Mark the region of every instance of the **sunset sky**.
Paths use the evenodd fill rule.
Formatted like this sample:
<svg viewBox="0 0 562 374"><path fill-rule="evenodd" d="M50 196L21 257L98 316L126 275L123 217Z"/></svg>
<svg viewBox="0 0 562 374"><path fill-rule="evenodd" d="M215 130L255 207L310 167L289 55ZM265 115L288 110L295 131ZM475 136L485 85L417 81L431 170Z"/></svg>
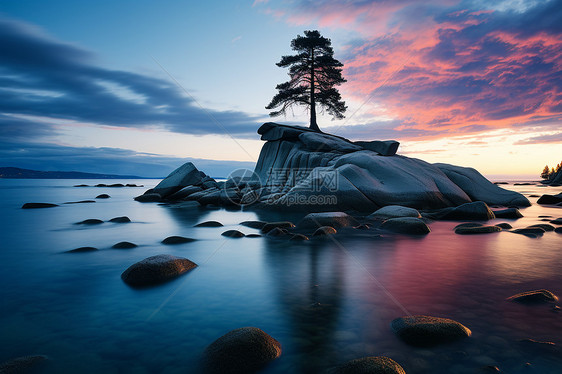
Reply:
<svg viewBox="0 0 562 374"><path fill-rule="evenodd" d="M279 0L231 1L141 0L84 2L67 0L41 1L2 0L0 4L0 165L46 170L70 170L161 177L188 160L212 176L225 176L236 167L253 167L263 143L255 131L265 121L307 125L307 112L299 108L286 117L270 118L265 108L275 93L275 86L287 79L287 71L275 65L283 54L291 54L290 41L305 30L317 29L332 41L336 58L345 64L343 73L348 82L339 87L348 108L345 119L334 121L322 115L317 122L322 130L355 140L400 140L399 154L431 161L475 167L490 178L537 177L546 163L553 166L562 160L562 1L556 0L333 1Z"/></svg>

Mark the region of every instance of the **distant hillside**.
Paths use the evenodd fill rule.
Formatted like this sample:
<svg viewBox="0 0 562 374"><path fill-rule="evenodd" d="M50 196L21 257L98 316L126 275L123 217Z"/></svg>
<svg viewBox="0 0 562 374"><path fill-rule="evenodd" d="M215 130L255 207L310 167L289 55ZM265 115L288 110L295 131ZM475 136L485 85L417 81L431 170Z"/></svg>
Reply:
<svg viewBox="0 0 562 374"><path fill-rule="evenodd" d="M63 171L40 171L10 167L0 167L0 178L25 179L146 179L138 176L135 176L103 174L89 173L70 171L69 172Z"/></svg>

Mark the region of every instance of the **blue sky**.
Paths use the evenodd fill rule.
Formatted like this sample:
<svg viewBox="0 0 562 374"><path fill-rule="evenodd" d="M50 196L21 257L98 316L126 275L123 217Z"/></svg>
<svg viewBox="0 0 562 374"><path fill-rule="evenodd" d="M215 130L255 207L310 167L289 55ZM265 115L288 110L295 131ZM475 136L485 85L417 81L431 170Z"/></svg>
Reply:
<svg viewBox="0 0 562 374"><path fill-rule="evenodd" d="M412 0L384 1L208 1L96 1L0 1L0 156L4 166L161 176L189 159L210 175L224 176L230 168L251 166L257 159L262 143L255 132L261 123L270 120L265 107L275 93L275 86L287 79L286 72L275 65L283 54L290 54L290 40L306 29L317 29L332 40L336 57L345 63L344 74L349 81L339 89L349 108L346 119L337 122L322 116L319 121L320 128L356 140L399 139L403 154L433 162L448 162L477 168L487 175L537 174L546 163L558 163L562 141L562 5L556 1L498 1L493 3L474 0L416 2ZM293 116L274 118L276 122L306 124L306 112L296 109Z"/></svg>

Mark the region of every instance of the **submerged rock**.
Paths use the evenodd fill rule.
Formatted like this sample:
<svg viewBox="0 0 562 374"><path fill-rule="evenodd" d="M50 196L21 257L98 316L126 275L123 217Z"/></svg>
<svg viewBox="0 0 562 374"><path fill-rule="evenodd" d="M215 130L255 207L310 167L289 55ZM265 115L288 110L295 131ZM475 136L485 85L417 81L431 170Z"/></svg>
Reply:
<svg viewBox="0 0 562 374"><path fill-rule="evenodd" d="M74 249L66 251L66 253L78 253L91 252L98 251L98 249L94 247L86 246L85 247L81 247Z"/></svg>
<svg viewBox="0 0 562 374"><path fill-rule="evenodd" d="M59 206L57 204L47 203L25 203L24 205L23 203L22 209L34 209L47 208Z"/></svg>
<svg viewBox="0 0 562 374"><path fill-rule="evenodd" d="M97 201L91 200L83 200L79 201L66 202L63 204L79 204L90 203L94 203Z"/></svg>
<svg viewBox="0 0 562 374"><path fill-rule="evenodd" d="M505 300L526 304L554 303L559 301L557 296L551 292L545 289L541 289L539 290L535 290L522 292L509 297Z"/></svg>
<svg viewBox="0 0 562 374"><path fill-rule="evenodd" d="M131 221L129 217L125 216L121 216L119 217L115 217L109 220L109 222L118 223L130 223Z"/></svg>
<svg viewBox="0 0 562 374"><path fill-rule="evenodd" d="M457 340L471 336L471 330L460 323L451 319L428 316L420 315L401 317L392 321L391 326L392 330L406 343L414 346L427 347L445 343L449 343Z"/></svg>
<svg viewBox="0 0 562 374"><path fill-rule="evenodd" d="M333 235L337 233L337 231L334 227L328 226L322 226L315 230L313 234L311 235L314 237L322 236Z"/></svg>
<svg viewBox="0 0 562 374"><path fill-rule="evenodd" d="M266 223L261 229L262 233L267 233L275 228L286 229L295 227L295 226L292 222L286 221L283 221L279 222L274 222Z"/></svg>
<svg viewBox="0 0 562 374"><path fill-rule="evenodd" d="M406 374L405 370L400 365L390 358L382 356L376 357L366 357L353 360L339 366L330 373L335 374Z"/></svg>
<svg viewBox="0 0 562 374"><path fill-rule="evenodd" d="M522 218L523 216L519 210L520 209L514 208L508 208L506 209L493 211L494 214L496 218L515 219Z"/></svg>
<svg viewBox="0 0 562 374"><path fill-rule="evenodd" d="M233 238L241 238L245 236L245 234L237 230L228 230L220 234L223 236Z"/></svg>
<svg viewBox="0 0 562 374"><path fill-rule="evenodd" d="M495 226L499 227L504 230L507 230L512 228L512 226L508 223L500 223L495 225Z"/></svg>
<svg viewBox="0 0 562 374"><path fill-rule="evenodd" d="M483 226L469 227L460 227L456 229L455 228L455 233L458 234L462 235L479 234L484 234L498 232L502 231L502 228L496 225L497 226L487 226L481 225Z"/></svg>
<svg viewBox="0 0 562 374"><path fill-rule="evenodd" d="M326 212L322 213L311 213L307 215L299 222L297 226L299 229L316 228L324 226L331 226L335 228L339 228L353 226L358 225L358 221L351 216L343 212Z"/></svg>
<svg viewBox="0 0 562 374"><path fill-rule="evenodd" d="M561 202L562 202L562 192L561 194L555 195L550 195L546 194L541 196L537 201L538 204L553 205L557 204Z"/></svg>
<svg viewBox="0 0 562 374"><path fill-rule="evenodd" d="M365 218L372 220L383 220L391 218L410 217L421 218L420 213L415 209L402 206L394 205L390 205L379 209Z"/></svg>
<svg viewBox="0 0 562 374"><path fill-rule="evenodd" d="M112 248L117 249L130 249L135 248L138 246L135 244L130 242L124 241L123 241L113 245Z"/></svg>
<svg viewBox="0 0 562 374"><path fill-rule="evenodd" d="M528 226L528 228L538 228L542 229L546 232L554 231L555 227L549 224L536 224Z"/></svg>
<svg viewBox="0 0 562 374"><path fill-rule="evenodd" d="M76 224L83 225L94 225L103 224L104 222L103 220L97 219L88 219L81 221L76 223Z"/></svg>
<svg viewBox="0 0 562 374"><path fill-rule="evenodd" d="M276 340L259 328L253 327L244 327L229 332L216 340L207 347L203 355L203 360L205 372L215 374L239 374L252 373L262 369L265 365L279 357L282 351L281 344Z"/></svg>
<svg viewBox="0 0 562 374"><path fill-rule="evenodd" d="M101 194L97 196L96 195L96 199L106 199L110 198L110 195L106 194Z"/></svg>
<svg viewBox="0 0 562 374"><path fill-rule="evenodd" d="M195 241L196 239L186 237L178 236L170 236L161 241L164 244L172 245L177 244L181 244Z"/></svg>
<svg viewBox="0 0 562 374"><path fill-rule="evenodd" d="M202 222L195 225L194 227L222 227L223 225L223 224L217 221L204 221L206 222Z"/></svg>
<svg viewBox="0 0 562 374"><path fill-rule="evenodd" d="M145 259L132 265L123 272L121 277L124 282L133 287L144 287L159 284L168 281L181 275L198 266L188 259L164 254L152 256Z"/></svg>
<svg viewBox="0 0 562 374"><path fill-rule="evenodd" d="M398 218L394 218L388 219L383 222L380 227L381 229L397 233L415 235L424 235L429 233L430 229L425 222L418 218L412 217L402 217Z"/></svg>
<svg viewBox="0 0 562 374"><path fill-rule="evenodd" d="M244 221L239 224L241 225L252 228L258 229L262 229L267 223L268 222L260 221Z"/></svg>

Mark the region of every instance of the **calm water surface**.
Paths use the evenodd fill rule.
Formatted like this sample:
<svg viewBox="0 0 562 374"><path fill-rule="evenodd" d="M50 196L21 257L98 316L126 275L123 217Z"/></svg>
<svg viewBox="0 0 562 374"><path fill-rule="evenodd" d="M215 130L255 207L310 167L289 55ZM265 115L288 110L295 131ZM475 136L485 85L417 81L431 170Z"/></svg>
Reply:
<svg viewBox="0 0 562 374"><path fill-rule="evenodd" d="M524 306L504 301L513 293L545 287L562 297L562 235L550 232L537 240L506 232L473 236L454 235L452 228L459 222L437 222L430 224L432 232L424 238L390 236L379 239L343 238L297 243L256 238L226 239L219 234L229 228L249 233L258 231L237 225L240 221L256 219L269 220L288 218L256 212L177 208L135 202L131 199L156 184L157 180L120 181L145 185L141 188L75 188L75 184L109 183L93 180L0 180L0 361L23 355L46 354L50 359L43 373L195 373L201 352L215 339L233 329L245 326L258 326L283 343L283 355L265 369L264 373L315 373L357 357L387 355L401 364L408 373L473 373L488 365L497 365L506 373L562 373L562 358L556 349L528 346L518 340L528 338L562 344L562 313L553 311L550 306ZM407 313L446 317L460 321L472 330L473 337L451 345L428 349L412 348L399 341L390 330L390 321ZM122 282L119 275L133 263L160 252L186 257L200 265L194 271L162 286L140 290L131 289ZM534 205L521 210L525 217L518 220L494 220L522 227L540 222L540 215L562 217L562 208L535 205L536 198L530 198ZM21 210L23 202L65 202L89 199L106 192L112 197L92 204L62 205L53 209ZM86 227L74 223L90 218L106 220L126 214L134 222L126 224L108 223ZM527 195L560 192L561 188L509 185ZM159 242L169 235L189 236L200 240L172 247ZM194 228L195 223L216 219L226 226L221 228ZM126 250L110 249L113 244L124 240L140 244L137 248ZM81 246L94 246L100 250L92 253L62 253ZM303 215L288 216L297 222Z"/></svg>

